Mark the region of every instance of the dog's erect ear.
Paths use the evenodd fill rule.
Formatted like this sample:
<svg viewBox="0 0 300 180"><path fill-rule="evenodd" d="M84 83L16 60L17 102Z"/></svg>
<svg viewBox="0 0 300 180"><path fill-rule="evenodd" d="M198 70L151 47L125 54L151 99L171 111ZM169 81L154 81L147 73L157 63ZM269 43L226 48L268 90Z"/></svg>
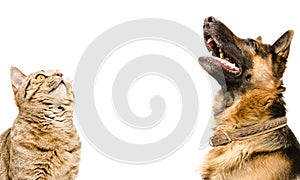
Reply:
<svg viewBox="0 0 300 180"><path fill-rule="evenodd" d="M290 30L286 32L272 45L272 47L275 57L273 57L273 71L275 78L276 76L279 81L281 79L285 70L286 66L287 58L289 54L290 47L294 32L291 30Z"/></svg>
<svg viewBox="0 0 300 180"><path fill-rule="evenodd" d="M12 88L14 92L14 93L18 93L17 92L19 88L22 84L24 81L26 77L27 76L23 74L19 69L15 67L11 67L11 78Z"/></svg>
<svg viewBox="0 0 300 180"><path fill-rule="evenodd" d="M272 45L272 46L274 53L275 53L283 58L287 58L289 53L290 46L293 36L294 33L293 30L290 30L286 32Z"/></svg>
<svg viewBox="0 0 300 180"><path fill-rule="evenodd" d="M261 42L262 42L262 36L258 36L256 39L256 41Z"/></svg>

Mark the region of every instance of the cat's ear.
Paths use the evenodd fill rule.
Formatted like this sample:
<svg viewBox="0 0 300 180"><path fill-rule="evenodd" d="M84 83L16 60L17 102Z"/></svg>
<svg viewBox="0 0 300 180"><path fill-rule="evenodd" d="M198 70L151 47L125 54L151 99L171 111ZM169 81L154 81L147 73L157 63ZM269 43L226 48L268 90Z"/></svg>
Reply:
<svg viewBox="0 0 300 180"><path fill-rule="evenodd" d="M27 76L23 74L19 69L15 67L11 67L10 73L11 75L11 79L12 87L15 94L24 81L26 77Z"/></svg>

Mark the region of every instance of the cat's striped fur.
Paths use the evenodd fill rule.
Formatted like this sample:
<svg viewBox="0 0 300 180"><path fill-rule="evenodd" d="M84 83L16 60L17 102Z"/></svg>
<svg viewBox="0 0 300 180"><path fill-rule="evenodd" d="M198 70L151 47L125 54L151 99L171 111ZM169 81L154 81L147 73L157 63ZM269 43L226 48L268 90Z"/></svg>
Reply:
<svg viewBox="0 0 300 180"><path fill-rule="evenodd" d="M11 180L24 179L33 180L37 179L54 180L70 180L75 179L78 173L79 167L81 143L79 137L73 124L73 111L74 97L71 84L68 80L64 79L59 71L39 71L26 76L18 68L11 67L11 75L12 85L15 96L16 105L18 105L19 113L11 128L4 132L0 137L0 179L3 180L13 179Z"/></svg>

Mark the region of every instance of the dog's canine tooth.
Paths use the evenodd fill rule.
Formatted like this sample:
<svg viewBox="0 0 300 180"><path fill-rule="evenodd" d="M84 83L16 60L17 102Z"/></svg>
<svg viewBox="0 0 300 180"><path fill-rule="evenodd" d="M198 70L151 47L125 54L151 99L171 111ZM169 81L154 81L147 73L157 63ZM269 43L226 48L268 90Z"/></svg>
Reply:
<svg viewBox="0 0 300 180"><path fill-rule="evenodd" d="M209 38L207 41L208 45L209 43L214 41L213 38Z"/></svg>
<svg viewBox="0 0 300 180"><path fill-rule="evenodd" d="M224 59L224 53L222 51L218 51L220 52L220 58Z"/></svg>

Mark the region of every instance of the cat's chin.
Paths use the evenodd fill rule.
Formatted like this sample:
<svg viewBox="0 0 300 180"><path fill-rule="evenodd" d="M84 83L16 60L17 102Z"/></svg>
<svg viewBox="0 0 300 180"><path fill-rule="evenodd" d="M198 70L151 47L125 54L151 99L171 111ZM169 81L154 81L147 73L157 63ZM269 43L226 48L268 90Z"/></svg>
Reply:
<svg viewBox="0 0 300 180"><path fill-rule="evenodd" d="M49 92L49 95L54 96L56 98L61 98L59 97L64 98L67 94L67 88L64 82L63 81L59 83L54 89Z"/></svg>

